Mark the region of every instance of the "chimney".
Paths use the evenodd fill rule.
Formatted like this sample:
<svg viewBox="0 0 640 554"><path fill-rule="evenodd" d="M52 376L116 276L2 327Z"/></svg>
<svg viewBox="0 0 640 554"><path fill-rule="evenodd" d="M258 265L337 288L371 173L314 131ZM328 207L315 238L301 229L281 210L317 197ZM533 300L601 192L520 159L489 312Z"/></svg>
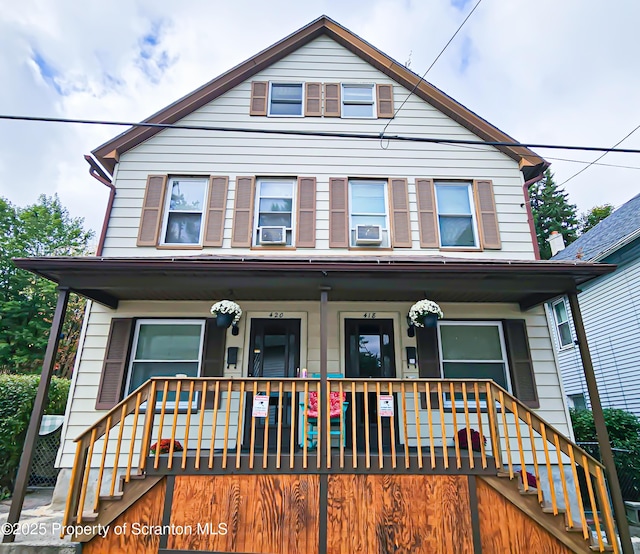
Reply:
<svg viewBox="0 0 640 554"><path fill-rule="evenodd" d="M564 249L565 249L565 245L563 236L557 231L552 231L550 236L547 240L550 246L552 256L555 256L559 252Z"/></svg>

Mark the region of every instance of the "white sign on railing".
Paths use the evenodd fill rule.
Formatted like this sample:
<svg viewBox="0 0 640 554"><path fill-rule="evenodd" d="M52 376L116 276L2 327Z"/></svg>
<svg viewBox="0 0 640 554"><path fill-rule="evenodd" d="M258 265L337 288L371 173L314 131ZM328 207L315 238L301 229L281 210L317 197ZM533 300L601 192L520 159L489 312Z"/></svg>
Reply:
<svg viewBox="0 0 640 554"><path fill-rule="evenodd" d="M264 418L268 417L269 397L265 394L258 394L254 396L253 403L252 416Z"/></svg>
<svg viewBox="0 0 640 554"><path fill-rule="evenodd" d="M382 417L394 417L394 401L392 395L379 395L379 415Z"/></svg>

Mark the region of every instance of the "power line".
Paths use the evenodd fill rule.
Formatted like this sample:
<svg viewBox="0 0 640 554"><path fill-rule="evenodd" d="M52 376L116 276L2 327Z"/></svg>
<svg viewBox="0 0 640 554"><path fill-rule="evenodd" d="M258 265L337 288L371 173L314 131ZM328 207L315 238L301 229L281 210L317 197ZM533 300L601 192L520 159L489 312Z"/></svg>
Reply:
<svg viewBox="0 0 640 554"><path fill-rule="evenodd" d="M283 129L235 128L226 127L144 122L132 122L80 119L8 115L0 115L0 120L82 124L92 125L123 126L137 128L175 129L238 133L265 134L296 136L374 140L380 140L381 134L308 131L301 130ZM558 145L551 144L459 139L391 135L384 137L386 140L453 145L471 145L522 148L550 149L640 154L640 149L602 147L592 146Z"/></svg>
<svg viewBox="0 0 640 554"><path fill-rule="evenodd" d="M451 43L482 1L483 0L478 0L478 1L473 8L462 22L457 29L425 72L418 81L399 107L395 112L393 117L394 119L415 91L422 81L423 82L426 76ZM381 139L384 138L384 134L393 119L392 117L386 124L381 134Z"/></svg>
<svg viewBox="0 0 640 554"><path fill-rule="evenodd" d="M623 138L619 141L609 150L605 152L593 161L570 177L558 185L558 187L565 184L586 170L600 160L605 156L611 151L618 151L613 149L623 142L639 129L640 129L640 124L629 133Z"/></svg>

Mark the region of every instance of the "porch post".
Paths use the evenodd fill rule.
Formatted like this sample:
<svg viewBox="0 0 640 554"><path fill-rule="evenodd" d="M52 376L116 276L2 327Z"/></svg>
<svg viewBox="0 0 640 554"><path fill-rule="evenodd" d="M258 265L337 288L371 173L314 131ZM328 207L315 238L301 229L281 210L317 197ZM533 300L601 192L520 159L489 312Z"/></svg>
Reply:
<svg viewBox="0 0 640 554"><path fill-rule="evenodd" d="M8 525L18 523L20 517L32 464L35 445L38 438L40 426L48 397L50 383L69 297L69 289L65 287L58 287L58 297L44 359L38 388L26 436L9 512L7 521ZM3 536L2 543L14 542L16 534L10 533Z"/></svg>
<svg viewBox="0 0 640 554"><path fill-rule="evenodd" d="M623 552L625 554L633 554L633 550L624 502L622 496L608 434L605 423L604 416L597 385L578 299L576 291L568 293L569 301L578 342L583 369L589 394L601 457L609 480L609 486L614 512Z"/></svg>
<svg viewBox="0 0 640 554"><path fill-rule="evenodd" d="M327 286L320 286L320 367L321 386L319 398L319 405L318 418L322 417L324 421L320 424L320 443L325 450L330 453L330 431L327 427L325 410L327 405L327 376L328 370L327 366L328 356L328 293L331 289ZM327 517L328 495L328 476L325 472L319 475L319 519L318 548L319 554L325 554L327 550L327 540L328 524ZM321 460L325 459L319 447L317 453ZM321 462L322 466L326 468L330 464Z"/></svg>

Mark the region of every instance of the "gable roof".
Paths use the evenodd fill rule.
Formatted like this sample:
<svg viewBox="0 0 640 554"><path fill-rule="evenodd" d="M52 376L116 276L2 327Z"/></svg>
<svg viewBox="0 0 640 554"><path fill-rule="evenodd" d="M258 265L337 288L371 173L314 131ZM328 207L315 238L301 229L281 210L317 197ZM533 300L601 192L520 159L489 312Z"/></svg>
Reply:
<svg viewBox="0 0 640 554"><path fill-rule="evenodd" d="M598 261L619 249L640 235L640 194L638 194L571 244L554 256L553 260L567 260L580 259L584 261Z"/></svg>
<svg viewBox="0 0 640 554"><path fill-rule="evenodd" d="M328 36L409 90L415 89L415 94L484 140L498 142L517 142L512 138L408 69L325 15L316 20L226 72L146 119L144 123L168 124L175 123L272 64L322 35ZM120 155L160 132L162 128L133 127L92 151L97 160L112 174ZM527 180L541 173L549 165L544 159L525 147L497 146L499 150L518 162Z"/></svg>

